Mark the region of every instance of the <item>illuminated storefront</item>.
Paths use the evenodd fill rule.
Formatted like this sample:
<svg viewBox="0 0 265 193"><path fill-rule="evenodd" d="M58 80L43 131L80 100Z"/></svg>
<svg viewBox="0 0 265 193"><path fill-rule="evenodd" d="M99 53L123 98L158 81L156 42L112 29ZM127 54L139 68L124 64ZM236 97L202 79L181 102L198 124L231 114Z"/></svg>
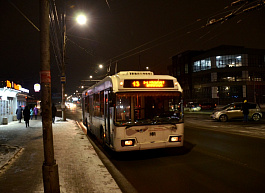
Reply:
<svg viewBox="0 0 265 193"><path fill-rule="evenodd" d="M21 85L16 84L10 81L6 80L1 82L0 93L0 124L6 124L11 122L12 121L16 120L16 110L18 106L26 107L26 100L29 92L30 91L26 89L21 87Z"/></svg>

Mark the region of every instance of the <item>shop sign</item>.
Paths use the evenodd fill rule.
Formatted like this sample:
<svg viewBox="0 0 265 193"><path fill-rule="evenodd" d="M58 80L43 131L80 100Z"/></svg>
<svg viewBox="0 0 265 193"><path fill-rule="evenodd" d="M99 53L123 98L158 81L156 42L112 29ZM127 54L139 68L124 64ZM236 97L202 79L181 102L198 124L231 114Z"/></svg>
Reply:
<svg viewBox="0 0 265 193"><path fill-rule="evenodd" d="M23 92L29 93L29 90L24 88L22 88L22 86L18 84L15 84L15 83L8 80L6 80L6 87L8 88L12 88L16 90L19 90Z"/></svg>
<svg viewBox="0 0 265 193"><path fill-rule="evenodd" d="M12 88L12 85L10 81L8 79L6 82L6 87L11 88Z"/></svg>

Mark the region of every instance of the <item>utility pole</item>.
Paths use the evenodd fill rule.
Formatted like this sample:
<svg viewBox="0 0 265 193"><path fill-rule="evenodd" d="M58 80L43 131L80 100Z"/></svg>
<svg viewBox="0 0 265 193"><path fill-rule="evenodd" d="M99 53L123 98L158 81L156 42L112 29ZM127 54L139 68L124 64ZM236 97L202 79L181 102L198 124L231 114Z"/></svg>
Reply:
<svg viewBox="0 0 265 193"><path fill-rule="evenodd" d="M50 66L49 33L49 0L40 0L40 57L41 69L40 73L41 83L41 100L42 118L43 136L44 158L44 162L42 168L44 188L44 193L60 193L59 183L58 166L54 158L53 138L52 125L52 121L51 98L51 81Z"/></svg>
<svg viewBox="0 0 265 193"><path fill-rule="evenodd" d="M65 70L65 60L66 44L66 15L65 8L64 6L63 23L63 45L62 62L61 76L62 92L62 101L61 105L62 113L62 117L63 121L66 121L65 106L65 85L66 81Z"/></svg>

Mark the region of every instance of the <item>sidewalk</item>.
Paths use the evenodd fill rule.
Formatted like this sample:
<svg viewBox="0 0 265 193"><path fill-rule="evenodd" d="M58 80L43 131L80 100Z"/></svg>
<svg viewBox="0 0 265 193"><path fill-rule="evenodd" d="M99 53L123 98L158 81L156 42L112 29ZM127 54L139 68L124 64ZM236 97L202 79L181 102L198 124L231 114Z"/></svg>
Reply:
<svg viewBox="0 0 265 193"><path fill-rule="evenodd" d="M56 117L57 121L53 125L54 146L55 158L59 168L59 180L61 193L71 192L93 192L98 193L111 192L115 193L121 191L117 184L104 165L98 156L93 147L80 127L79 128L74 120L67 120L66 122L58 121L59 117ZM13 122L7 125L0 125L0 191L1 193L32 192L44 192L42 178L42 164L44 160L42 130L41 120L30 120L30 127L26 128L24 123ZM10 157L13 157L10 161Z"/></svg>

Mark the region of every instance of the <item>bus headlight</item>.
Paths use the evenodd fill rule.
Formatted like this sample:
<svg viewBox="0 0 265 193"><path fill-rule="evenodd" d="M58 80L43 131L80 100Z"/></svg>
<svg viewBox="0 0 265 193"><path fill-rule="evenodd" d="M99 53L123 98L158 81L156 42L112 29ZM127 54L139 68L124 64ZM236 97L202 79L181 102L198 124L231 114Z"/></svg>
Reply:
<svg viewBox="0 0 265 193"><path fill-rule="evenodd" d="M134 146L135 142L135 139L127 139L125 140L121 140L121 145L122 147L127 146Z"/></svg>
<svg viewBox="0 0 265 193"><path fill-rule="evenodd" d="M181 136L170 136L169 138L169 142L181 142Z"/></svg>

